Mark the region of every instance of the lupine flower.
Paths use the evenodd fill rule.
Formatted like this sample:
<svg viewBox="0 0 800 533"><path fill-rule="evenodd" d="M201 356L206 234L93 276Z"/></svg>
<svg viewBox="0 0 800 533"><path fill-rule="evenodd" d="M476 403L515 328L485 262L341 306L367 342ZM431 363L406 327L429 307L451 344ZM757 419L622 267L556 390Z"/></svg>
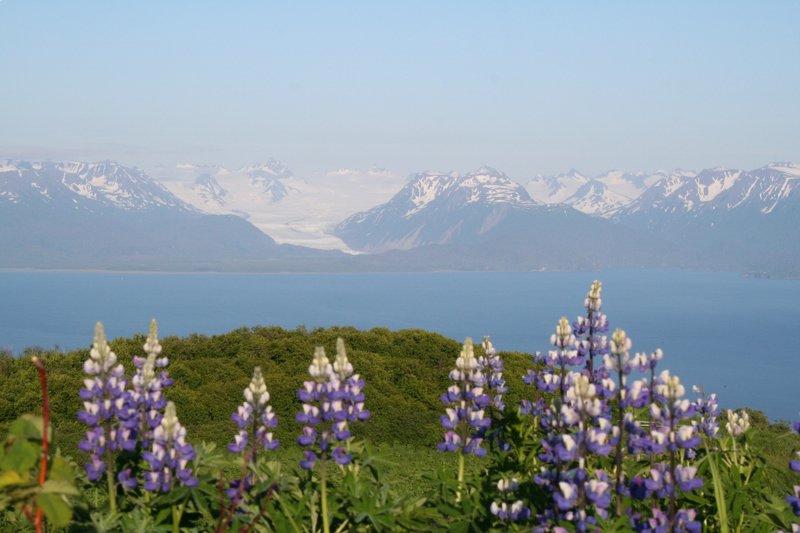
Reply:
<svg viewBox="0 0 800 533"><path fill-rule="evenodd" d="M153 492L168 492L174 486L176 481L184 486L193 487L197 485L198 481L193 475L189 462L193 460L195 456L194 448L186 440L186 429L179 423L174 403L170 401L166 406L164 415L158 427L154 430L152 448L143 454L143 458L147 462L149 467L145 475L144 489Z"/></svg>
<svg viewBox="0 0 800 533"><path fill-rule="evenodd" d="M669 516L665 512L658 508L653 508L651 512L651 516L647 518L633 517L634 530L641 533L664 533L671 531L678 533L700 533L702 529L700 522L696 520L696 511L689 509L682 509L677 512L672 529L670 526L670 521Z"/></svg>
<svg viewBox="0 0 800 533"><path fill-rule="evenodd" d="M502 360L493 345L488 336L483 339L482 346L485 354L478 359L480 371L485 377L485 386L487 393L490 397L491 405L499 411L503 411L505 406L503 400L503 396L507 391L506 383L503 377L503 372L504 368Z"/></svg>
<svg viewBox="0 0 800 533"><path fill-rule="evenodd" d="M800 473L800 450L795 452L795 459L791 460L789 466L792 471ZM798 434L800 434L800 422L795 422L791 428Z"/></svg>
<svg viewBox="0 0 800 533"><path fill-rule="evenodd" d="M800 517L800 485L793 486L793 495L787 496L787 500L793 512L796 516ZM795 459L790 461L789 466L792 471L800 473L800 450L795 452ZM792 428L796 433L800 434L800 421L793 424Z"/></svg>
<svg viewBox="0 0 800 533"><path fill-rule="evenodd" d="M551 340L553 347L545 357L537 355L532 359L543 370L530 370L522 379L552 397L548 400L524 401L519 413L537 416L543 435L539 458L543 465L533 480L552 497L552 506L543 509L537 518L539 525L534 531L550 531L556 521L570 521L578 531L597 529L597 519L607 517L613 494L617 493L617 514L622 517L627 511L635 530L649 532L700 531L695 510L678 508L678 497L703 485L696 468L684 460L692 458L700 441L699 432L712 436L718 431L717 421L718 406L714 395L692 402L684 398L685 390L679 379L667 371L657 374L656 369L663 356L661 350L629 356L632 343L623 330L616 330L609 341L604 335L608 330L608 321L601 311L601 284L594 282L584 303L586 315L577 319L570 332L561 319ZM650 456L651 462L649 473L624 480L624 451ZM586 466L593 456L607 455L616 447L614 487L605 471L589 471ZM625 495L639 501L653 499L654 507L648 517L622 508ZM670 499L665 513L657 499ZM633 371L645 373L642 379L630 379ZM649 425L645 426L637 419L643 411ZM617 405L612 423L611 399ZM699 423L693 418L700 413Z"/></svg>
<svg viewBox="0 0 800 533"><path fill-rule="evenodd" d="M491 503L490 508L490 512L503 522L511 522L527 520L530 516L530 510L524 505L523 501L518 499L511 501L519 485L518 479L514 478L507 479L503 478L498 481L496 486L502 498L500 501L496 500Z"/></svg>
<svg viewBox="0 0 800 533"><path fill-rule="evenodd" d="M586 468L586 459L592 454L604 456L610 452L614 441L614 429L610 421L610 410L605 389L614 390L614 384L602 384L605 375L600 368L591 373L584 369L580 372L575 369L586 361L586 356L575 349L576 337L566 318L561 318L551 339L554 348L544 360L545 368L538 372L530 371L525 382L536 384L541 391L555 393L550 406L542 401L530 405L531 412L539 417L543 434L540 459L545 466L534 478L535 482L549 492L553 501L552 510L545 509L538 518L543 525L553 520L572 521L579 530L593 527L597 517L607 517L606 509L610 503L611 493L606 473L602 471L589 472ZM596 304L589 304L595 310ZM600 383L596 382L601 375Z"/></svg>
<svg viewBox="0 0 800 533"><path fill-rule="evenodd" d="M750 427L750 421L748 413L746 411L742 410L738 413L732 410L727 410L726 413L727 417L727 421L725 426L728 433L735 438L737 438L745 434Z"/></svg>
<svg viewBox="0 0 800 533"><path fill-rule="evenodd" d="M719 430L719 425L717 419L719 415L719 409L716 394L705 395L702 390L697 387L693 387L694 392L701 395L695 402L695 408L700 417L699 427L701 432L710 438L715 438Z"/></svg>
<svg viewBox="0 0 800 533"><path fill-rule="evenodd" d="M296 420L304 425L297 440L300 445L307 448L299 465L305 469L312 469L319 458L332 458L337 464L344 465L349 464L352 458L345 445L351 436L348 423L365 420L371 415L364 407L364 382L358 374L353 374L353 368L347 357L343 340L337 338L337 354L333 364L328 360L323 347L317 347L309 370L311 380L304 382L303 386L298 392L298 398L303 402L302 409L296 416Z"/></svg>
<svg viewBox="0 0 800 533"><path fill-rule="evenodd" d="M136 426L137 422L130 398L126 391L126 384L123 366L117 362L117 355L109 348L102 323L98 322L95 328L93 345L88 359L84 362L83 369L87 376L80 391L80 396L83 401L83 408L78 414L78 419L89 427L79 445L79 449L89 454L89 458L85 466L88 479L92 481L98 480L106 470L112 454L120 450L133 451L136 446Z"/></svg>
<svg viewBox="0 0 800 533"><path fill-rule="evenodd" d="M794 494L787 497L787 501L789 504L793 512L796 516L800 516L800 484L793 487Z"/></svg>
<svg viewBox="0 0 800 533"><path fill-rule="evenodd" d="M160 424L166 404L166 400L163 391L173 383L165 368L168 363L167 357L161 356L162 348L158 340L158 328L154 318L151 322L148 337L143 347L146 357L133 357L133 363L135 370L132 380L132 390L130 394L132 403L136 410L139 421L137 427L143 449L149 448L152 442L152 432Z"/></svg>
<svg viewBox="0 0 800 533"><path fill-rule="evenodd" d="M573 324L573 334L576 338L576 346L579 353L586 361L586 371L593 383L600 381L607 376L603 367L595 364L595 360L602 360L608 352L608 341L605 335L608 331L609 325L606 315L601 312L602 302L601 296L602 288L601 282L595 280L592 284L584 301L584 306L587 315L578 317Z"/></svg>
<svg viewBox="0 0 800 533"><path fill-rule="evenodd" d="M652 497L670 500L669 512L675 512L674 516L665 515L660 509L654 508L650 518L633 520L636 531L659 531L658 527L662 527L665 519L667 524L674 523L677 531L699 531L700 525L694 520L695 512L690 509L677 509L676 500L680 492L690 492L702 486L702 480L697 477L697 470L695 466L680 464L677 460L677 452L684 449L689 457L700 441L695 424L682 423L696 414L697 405L684 398L685 390L678 377L664 370L651 382L652 394L648 412L650 419L649 433L642 430L636 423L630 425L635 437L630 440L631 450L650 454L653 461L648 478L635 477L630 483L629 490L632 497L638 499ZM662 354L658 353L651 360L660 360ZM652 375L655 367L653 363L650 367ZM663 460L656 463L660 455Z"/></svg>
<svg viewBox="0 0 800 533"><path fill-rule="evenodd" d="M489 396L484 392L485 378L474 355L474 347L471 339L467 338L452 370L449 375L453 383L441 397L441 401L446 405L445 414L441 416L441 423L445 430L444 441L438 444L438 450L483 456L487 451L482 446L484 434L492 422L486 415L485 409L489 403Z"/></svg>
<svg viewBox="0 0 800 533"><path fill-rule="evenodd" d="M256 444L266 450L275 450L278 446L278 441L273 435L272 431L277 425L277 418L269 403L270 396L263 378L260 367L255 367L250 384L245 388L243 393L245 400L231 416L240 431L235 435L234 441L227 446L232 453L241 453L245 451L249 443L253 443L250 460L254 461L257 449Z"/></svg>
<svg viewBox="0 0 800 533"><path fill-rule="evenodd" d="M349 361L347 357L345 345L343 339L338 338L336 346L337 350L337 354L333 366L334 375L338 380L338 384L333 388L338 388L337 396L344 402L347 414L347 421L352 422L368 420L370 413L365 407L364 401L365 399L364 391L365 383L359 374L354 374L353 366ZM346 430L347 425L339 424L340 431Z"/></svg>

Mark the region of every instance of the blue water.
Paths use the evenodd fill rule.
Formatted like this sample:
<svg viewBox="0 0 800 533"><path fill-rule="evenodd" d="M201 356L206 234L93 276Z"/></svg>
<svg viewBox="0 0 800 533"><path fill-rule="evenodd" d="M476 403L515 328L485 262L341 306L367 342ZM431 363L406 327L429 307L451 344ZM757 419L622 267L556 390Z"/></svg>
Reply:
<svg viewBox="0 0 800 533"><path fill-rule="evenodd" d="M74 348L89 346L94 322L102 319L110 336L126 336L146 330L150 317L158 318L162 335L223 332L244 325L316 326L351 325L358 327L423 328L457 338L490 334L499 348L529 351L547 349L547 341L558 317L578 315L589 283L598 276L604 283L604 307L613 327L625 328L634 341L634 350L664 349L664 366L679 374L687 385L696 384L717 392L724 407L751 406L765 411L771 418L796 419L800 414L800 317L797 312L800 301L800 281L744 278L735 274L677 271L630 270L593 273L401 273L309 275L291 274L167 274L0 272L0 345L17 353L27 346Z"/></svg>

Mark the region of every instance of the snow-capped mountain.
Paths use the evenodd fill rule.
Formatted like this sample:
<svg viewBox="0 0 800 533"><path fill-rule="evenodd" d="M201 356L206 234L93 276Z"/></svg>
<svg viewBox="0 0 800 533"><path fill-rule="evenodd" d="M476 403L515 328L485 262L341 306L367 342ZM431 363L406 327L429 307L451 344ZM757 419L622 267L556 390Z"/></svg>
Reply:
<svg viewBox="0 0 800 533"><path fill-rule="evenodd" d="M281 243L302 245L325 249L348 249L347 245L331 232L333 225L354 212L368 208L391 197L402 180L392 172L376 167L365 170L343 168L304 178L297 177L286 165L274 159L270 159L265 162L232 170L224 167L184 164L177 167L171 172L164 169L159 170L166 186L180 198L204 212L219 214L234 214L246 219Z"/></svg>
<svg viewBox="0 0 800 533"><path fill-rule="evenodd" d="M139 169L134 167L126 167L112 161L105 161L93 163L77 162L32 162L7 160L0 162L0 200L14 204L47 204L58 205L62 203L72 208L93 210L109 208L133 211L157 208L167 208L183 211L195 211L190 205L182 201Z"/></svg>
<svg viewBox="0 0 800 533"><path fill-rule="evenodd" d="M466 174L427 171L410 176L405 186L389 201L366 211L354 214L336 226L335 233L354 249L372 252L392 250L404 250L426 245L471 241L498 230L514 212L523 212L543 207L531 199L525 188L492 167L483 167Z"/></svg>
<svg viewBox="0 0 800 533"><path fill-rule="evenodd" d="M614 190L599 179L591 179L578 188L571 196L566 199L563 203L585 213L602 216L631 202L631 198Z"/></svg>
<svg viewBox="0 0 800 533"><path fill-rule="evenodd" d="M183 164L177 166L175 174L178 179L167 181L166 185L178 196L199 209L211 212L227 212L246 213L245 206L255 206L279 202L288 196L293 189L292 184L294 177L290 169L275 159L269 159L265 162L251 165L235 170L231 170L224 167Z"/></svg>
<svg viewBox="0 0 800 533"><path fill-rule="evenodd" d="M746 210L766 215L790 205L800 203L800 167L792 163L774 163L754 170L748 171L720 168L704 170L696 174L687 172L673 172L653 185L634 201L619 210L614 216L625 217L639 214L653 217L670 216L700 217L725 211Z"/></svg>
<svg viewBox="0 0 800 533"><path fill-rule="evenodd" d="M336 234L354 249L374 253L388 252L395 265L410 265L415 269L427 264L428 268L513 269L568 268L592 268L602 264L622 264L639 259L650 262L647 253L657 240L648 243L647 239L626 227L617 227L604 219L587 215L567 205L545 205L532 199L524 187L501 172L489 167L484 167L467 174L434 172L424 172L412 175L406 184L391 200L370 210L353 215L336 226ZM623 242L616 247L625 251L624 256L607 258L605 252L618 238ZM575 247L573 237L580 235L591 236Z"/></svg>
<svg viewBox="0 0 800 533"><path fill-rule="evenodd" d="M546 204L560 204L569 205L587 214L606 216L611 212L629 203L640 195L651 185L664 177L663 173L648 174L644 173L631 173L613 170L592 178L573 169L566 173L553 176L537 176L528 181L525 186L533 199Z"/></svg>
<svg viewBox="0 0 800 533"><path fill-rule="evenodd" d="M270 260L300 254L319 254L277 245L274 240L240 217L205 214L177 197L141 170L109 161L92 163L78 162L33 162L0 160L0 249L4 250L0 257L0 267L106 268L208 268L232 261ZM211 197L224 199L226 193L211 176L198 181L198 186Z"/></svg>
<svg viewBox="0 0 800 533"><path fill-rule="evenodd" d="M535 200L545 204L560 204L565 203L567 199L574 195L578 190L591 179L574 169L572 169L565 173L552 176L538 175L527 181L525 186L531 197Z"/></svg>
<svg viewBox="0 0 800 533"><path fill-rule="evenodd" d="M652 186L634 201L613 213L612 220L620 225L641 227L654 234L680 245L684 252L681 259L689 259L701 265L759 272L800 273L800 240L796 231L800 224L800 167L791 163L775 163L753 170L747 171L719 168L704 170L698 173L673 172Z"/></svg>

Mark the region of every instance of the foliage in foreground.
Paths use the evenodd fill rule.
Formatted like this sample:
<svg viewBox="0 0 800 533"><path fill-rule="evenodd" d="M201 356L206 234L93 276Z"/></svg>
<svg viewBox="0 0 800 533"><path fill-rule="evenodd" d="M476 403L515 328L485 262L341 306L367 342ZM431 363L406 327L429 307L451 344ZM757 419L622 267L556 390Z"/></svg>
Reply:
<svg viewBox="0 0 800 533"><path fill-rule="evenodd" d="M332 362L319 346L307 370L287 360L285 349L254 368L245 390L216 403L214 396L193 405L180 398L181 382L188 390L204 386L199 374L227 377L190 350L163 350L153 323L141 357L128 343L109 345L99 324L92 349L81 365L85 378L78 392L74 382L67 389L79 394L78 423L67 423L65 407L54 401L55 427L67 427L65 446L85 463L82 474L53 447L47 383L42 360L35 359L44 401L42 418L26 415L12 423L0 454L0 496L6 526L107 531L201 530L316 531L423 529L463 531L497 529L659 531L753 531L796 530L800 506L798 482L759 439L777 431L788 446L796 445L785 426L768 428L744 411L719 416L715 396L702 394L690 401L678 377L657 369L663 354L630 354L631 340L619 329L608 339L608 319L601 313L600 284L595 283L587 296L584 315L573 323L560 319L547 355L536 354L521 385L520 355L500 356L487 338L479 349L468 338L449 373L437 349L455 353L451 342L436 337L433 351L402 343L384 343L392 362L350 355L340 338ZM368 443L407 439L418 444L435 437L435 390L408 386L409 376L390 367L440 373L443 437L437 447L456 456L456 462L427 474L427 494L398 493L384 458ZM209 410L218 425L217 409L232 410L224 447L192 438L202 423L186 422L185 412ZM295 439L303 453L292 462L278 450ZM74 364L75 354L48 360L54 380L53 363ZM343 330L350 346L361 346L355 330ZM4 359L1 364L18 372L24 362ZM790 463L790 470L800 471L800 451ZM256 357L231 358L235 368ZM295 372L282 381L273 369ZM116 352L134 353L126 365ZM381 386L370 385L374 373Z"/></svg>

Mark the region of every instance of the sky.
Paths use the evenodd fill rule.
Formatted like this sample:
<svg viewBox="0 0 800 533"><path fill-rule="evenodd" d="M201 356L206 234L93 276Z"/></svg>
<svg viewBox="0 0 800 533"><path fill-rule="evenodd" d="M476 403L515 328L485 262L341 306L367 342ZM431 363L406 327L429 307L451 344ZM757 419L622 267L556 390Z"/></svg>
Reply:
<svg viewBox="0 0 800 533"><path fill-rule="evenodd" d="M0 0L0 157L110 159L143 166L187 161L235 166L275 156L300 174L339 168L381 166L403 173L425 169L466 170L488 163L518 178L576 168L591 174L610 169L645 170L722 166L754 168L771 161L800 159L800 2L420 2L70 1Z"/></svg>

